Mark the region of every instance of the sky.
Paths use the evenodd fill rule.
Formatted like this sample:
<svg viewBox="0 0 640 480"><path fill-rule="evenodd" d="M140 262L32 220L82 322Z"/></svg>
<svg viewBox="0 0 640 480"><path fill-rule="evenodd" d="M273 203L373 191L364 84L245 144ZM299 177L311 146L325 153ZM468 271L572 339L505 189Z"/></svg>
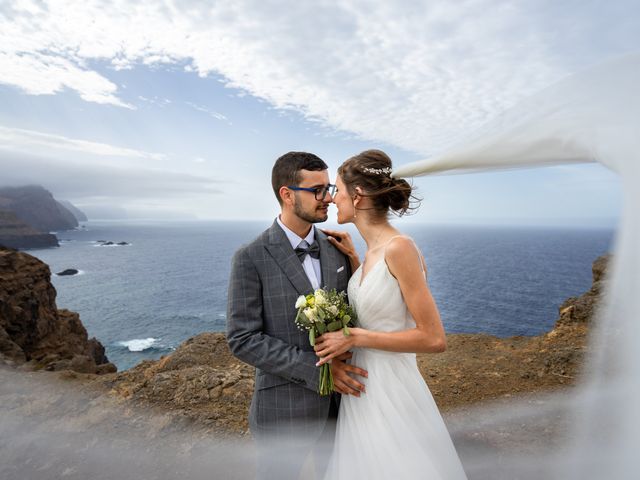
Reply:
<svg viewBox="0 0 640 480"><path fill-rule="evenodd" d="M640 43L640 4L636 1L511 1L480 0L408 2L235 0L210 2L172 1L17 1L0 1L0 185L42 184L60 199L70 200L93 218L121 218L265 220L277 215L278 206L270 186L270 170L276 158L290 150L311 151L327 161L333 179L340 162L368 148L384 149L398 166L446 151L482 125L529 96L591 66L637 50ZM620 180L599 164L589 164L481 173L421 177L413 180L423 204L409 222L536 225L615 226L621 206Z"/></svg>

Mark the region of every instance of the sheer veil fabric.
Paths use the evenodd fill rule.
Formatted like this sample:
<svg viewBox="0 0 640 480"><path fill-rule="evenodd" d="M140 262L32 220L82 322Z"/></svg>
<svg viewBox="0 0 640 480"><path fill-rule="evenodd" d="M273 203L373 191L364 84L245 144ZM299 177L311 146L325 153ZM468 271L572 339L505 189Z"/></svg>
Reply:
<svg viewBox="0 0 640 480"><path fill-rule="evenodd" d="M397 177L404 177L554 164L598 162L620 175L623 191L623 209L616 237L603 304L594 323L589 360L581 387L577 392L576 404L587 404L586 410L576 414L566 466L556 465L546 478L573 479L600 478L625 479L637 472L637 446L640 441L640 337L640 216L637 211L640 204L640 160L640 53L632 53L571 76L518 104L473 134L466 142L432 158L400 167L392 174Z"/></svg>

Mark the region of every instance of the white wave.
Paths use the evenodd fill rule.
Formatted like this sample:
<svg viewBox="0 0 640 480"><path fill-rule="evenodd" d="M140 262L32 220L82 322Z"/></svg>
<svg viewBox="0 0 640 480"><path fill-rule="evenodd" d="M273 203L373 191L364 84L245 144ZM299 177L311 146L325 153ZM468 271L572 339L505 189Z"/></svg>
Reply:
<svg viewBox="0 0 640 480"><path fill-rule="evenodd" d="M129 351L134 352L140 352L148 349L154 346L158 339L150 337L143 339L135 339L124 341L118 342L118 345L122 346L127 347Z"/></svg>

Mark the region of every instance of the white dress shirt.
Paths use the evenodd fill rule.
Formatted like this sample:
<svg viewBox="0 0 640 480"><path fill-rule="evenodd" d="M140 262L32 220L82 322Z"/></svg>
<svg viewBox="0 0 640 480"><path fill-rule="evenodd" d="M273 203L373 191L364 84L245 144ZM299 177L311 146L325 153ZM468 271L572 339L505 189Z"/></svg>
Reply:
<svg viewBox="0 0 640 480"><path fill-rule="evenodd" d="M307 255L302 263L303 268L314 290L320 288L321 270L320 260ZM314 242L315 238L315 228L312 226L308 235L304 239L300 237L283 224L279 215L276 220L278 224L284 231L293 249L297 248L301 242L306 241L309 247Z"/></svg>

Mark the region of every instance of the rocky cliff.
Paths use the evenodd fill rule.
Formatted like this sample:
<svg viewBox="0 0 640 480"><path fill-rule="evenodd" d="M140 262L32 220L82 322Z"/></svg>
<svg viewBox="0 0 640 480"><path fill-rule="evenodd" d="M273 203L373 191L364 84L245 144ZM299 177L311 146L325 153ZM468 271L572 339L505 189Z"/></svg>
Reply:
<svg viewBox="0 0 640 480"><path fill-rule="evenodd" d="M48 266L34 257L24 253L0 247L0 361L12 365L20 365L29 369L61 370L68 369L84 373L107 373L116 371L115 365L109 363L104 353L104 348L96 338L89 339L86 330L82 324L77 313L66 310L58 310L55 302L56 292L50 281L50 271Z"/></svg>
<svg viewBox="0 0 640 480"><path fill-rule="evenodd" d="M70 202L62 199L59 203L70 212L72 213L78 222L84 222L88 221L87 215Z"/></svg>
<svg viewBox="0 0 640 480"><path fill-rule="evenodd" d="M40 186L33 185L20 187L6 187L0 188L0 209L11 211L20 219L38 231L46 233L52 231L73 229L78 226L78 222L73 214L57 201L49 191Z"/></svg>
<svg viewBox="0 0 640 480"><path fill-rule="evenodd" d="M21 220L12 212L0 209L0 246L12 248L40 248L55 247L59 245L56 236L52 234L39 232Z"/></svg>

